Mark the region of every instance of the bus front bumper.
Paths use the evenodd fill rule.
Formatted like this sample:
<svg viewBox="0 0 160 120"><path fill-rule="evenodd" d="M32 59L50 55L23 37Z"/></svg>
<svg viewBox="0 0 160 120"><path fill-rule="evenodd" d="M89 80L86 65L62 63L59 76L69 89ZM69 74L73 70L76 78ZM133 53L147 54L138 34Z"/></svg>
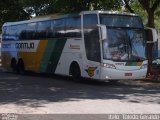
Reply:
<svg viewBox="0 0 160 120"><path fill-rule="evenodd" d="M147 69L129 70L131 71L127 70L128 71L114 69L106 68L102 68L101 73L101 79L106 80L119 80L123 79L121 80L126 79L144 79L146 78L147 70Z"/></svg>

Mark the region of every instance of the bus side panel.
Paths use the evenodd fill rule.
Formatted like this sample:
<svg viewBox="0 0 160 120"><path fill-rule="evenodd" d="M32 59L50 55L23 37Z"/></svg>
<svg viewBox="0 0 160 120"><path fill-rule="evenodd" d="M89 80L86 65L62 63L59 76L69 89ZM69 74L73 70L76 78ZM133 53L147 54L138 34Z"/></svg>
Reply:
<svg viewBox="0 0 160 120"><path fill-rule="evenodd" d="M48 40L48 44L47 44L45 49L44 52L43 56L41 60L40 66L39 67L39 71L42 72L46 72L47 67L50 63L50 58L52 53L55 46L56 40Z"/></svg>
<svg viewBox="0 0 160 120"><path fill-rule="evenodd" d="M65 75L69 75L69 72L70 66L73 61L78 63L79 66L82 72L82 41L81 39L75 40L74 38L72 39L68 39L66 43L62 53L60 57L60 59L58 63L58 65L55 72L57 74Z"/></svg>
<svg viewBox="0 0 160 120"><path fill-rule="evenodd" d="M66 42L66 38L61 39L61 38L59 39L49 39L48 42L47 46L46 46L44 54L41 61L40 68L40 72L53 73L55 73L55 70L56 68L61 55Z"/></svg>
<svg viewBox="0 0 160 120"><path fill-rule="evenodd" d="M73 39L68 39L63 50L59 61L55 72L56 74L67 75L67 76L69 75L70 65L71 65L73 61L74 62L78 63L78 64L80 68L82 78L83 77L95 79L99 79L100 75L100 63L98 62L88 61L85 56L85 49L82 47L84 47L81 39L77 40Z"/></svg>
<svg viewBox="0 0 160 120"><path fill-rule="evenodd" d="M18 53L18 58L22 58L24 62L25 66L25 69L30 71L39 72L39 68L40 66L41 60L43 57L44 52L46 47L48 43L48 41L46 40L40 40L36 50L35 52L24 51L23 53L23 51Z"/></svg>
<svg viewBox="0 0 160 120"><path fill-rule="evenodd" d="M4 70L10 71L12 69L10 68L11 62L12 57L13 58L17 59L17 56L18 52L15 48L15 42L13 41L3 41L2 44L2 66Z"/></svg>
<svg viewBox="0 0 160 120"><path fill-rule="evenodd" d="M2 51L2 58L1 56L2 60L2 68L4 68L4 70L9 71L10 71L10 67L11 61L12 58L16 56L12 56L10 52L8 50L7 52L5 51L6 52ZM15 53L17 53L16 51Z"/></svg>

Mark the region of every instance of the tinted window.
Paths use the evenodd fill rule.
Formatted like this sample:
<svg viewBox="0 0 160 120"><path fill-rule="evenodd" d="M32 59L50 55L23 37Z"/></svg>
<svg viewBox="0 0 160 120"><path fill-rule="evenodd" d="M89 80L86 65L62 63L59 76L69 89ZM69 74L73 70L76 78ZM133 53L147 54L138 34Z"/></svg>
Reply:
<svg viewBox="0 0 160 120"><path fill-rule="evenodd" d="M24 31L26 35L26 39L29 39L27 40L32 39L36 39L36 23L28 23L26 27L26 31Z"/></svg>
<svg viewBox="0 0 160 120"><path fill-rule="evenodd" d="M3 41L4 40L17 40L18 39L17 30L16 26L8 26L4 27Z"/></svg>
<svg viewBox="0 0 160 120"><path fill-rule="evenodd" d="M8 27L3 27L2 30L2 40L6 40L6 28Z"/></svg>
<svg viewBox="0 0 160 120"><path fill-rule="evenodd" d="M19 37L20 40L26 39L27 35L26 37L26 31L25 33L26 29L26 25L28 24L19 24L21 25L17 25L17 33Z"/></svg>
<svg viewBox="0 0 160 120"><path fill-rule="evenodd" d="M143 28L143 24L140 18L140 17L135 16L119 15L115 15L101 14L100 17L100 23L105 25L109 27L126 27L139 28Z"/></svg>
<svg viewBox="0 0 160 120"><path fill-rule="evenodd" d="M84 26L83 24L84 30L84 39L85 43L86 55L89 61L90 60L100 62L100 48L99 37L99 33L97 25L98 24L97 15L95 14L91 14L87 15L84 15Z"/></svg>
<svg viewBox="0 0 160 120"><path fill-rule="evenodd" d="M65 37L65 19L57 19L53 21L53 36L56 37Z"/></svg>
<svg viewBox="0 0 160 120"><path fill-rule="evenodd" d="M80 37L81 35L81 21L80 17L70 17L72 18L67 18L66 21L66 36L69 37Z"/></svg>
<svg viewBox="0 0 160 120"><path fill-rule="evenodd" d="M98 23L97 16L96 14L87 14L89 15L84 15L84 28L91 28L92 26L92 28L97 26Z"/></svg>
<svg viewBox="0 0 160 120"><path fill-rule="evenodd" d="M51 25L51 21L41 21L43 22L38 22L37 30L36 37L39 39L45 38L49 38L53 36L51 36L52 34Z"/></svg>

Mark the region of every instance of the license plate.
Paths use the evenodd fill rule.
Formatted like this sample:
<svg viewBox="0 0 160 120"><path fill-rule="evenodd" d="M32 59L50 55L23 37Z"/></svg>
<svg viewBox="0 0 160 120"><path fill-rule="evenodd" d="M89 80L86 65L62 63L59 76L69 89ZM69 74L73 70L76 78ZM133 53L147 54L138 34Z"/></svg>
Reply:
<svg viewBox="0 0 160 120"><path fill-rule="evenodd" d="M132 76L132 73L125 73L125 76Z"/></svg>

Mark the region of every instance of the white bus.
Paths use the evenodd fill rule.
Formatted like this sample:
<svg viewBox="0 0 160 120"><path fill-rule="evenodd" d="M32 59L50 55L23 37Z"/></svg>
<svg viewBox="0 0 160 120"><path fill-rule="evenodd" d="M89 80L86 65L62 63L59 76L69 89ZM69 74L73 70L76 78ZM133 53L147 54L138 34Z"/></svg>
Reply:
<svg viewBox="0 0 160 120"><path fill-rule="evenodd" d="M6 23L3 25L2 34L3 43L2 44L2 65L4 69L9 70L17 71L19 72L24 70L37 72L42 73L47 73L64 75L71 76L76 80L80 80L81 77L88 78L103 80L136 79L145 79L147 71L147 67L146 50L145 52L146 44L146 37L144 27L140 17L134 14L105 11L83 11L82 13L76 14L59 15L59 16L40 18L23 21Z"/></svg>

